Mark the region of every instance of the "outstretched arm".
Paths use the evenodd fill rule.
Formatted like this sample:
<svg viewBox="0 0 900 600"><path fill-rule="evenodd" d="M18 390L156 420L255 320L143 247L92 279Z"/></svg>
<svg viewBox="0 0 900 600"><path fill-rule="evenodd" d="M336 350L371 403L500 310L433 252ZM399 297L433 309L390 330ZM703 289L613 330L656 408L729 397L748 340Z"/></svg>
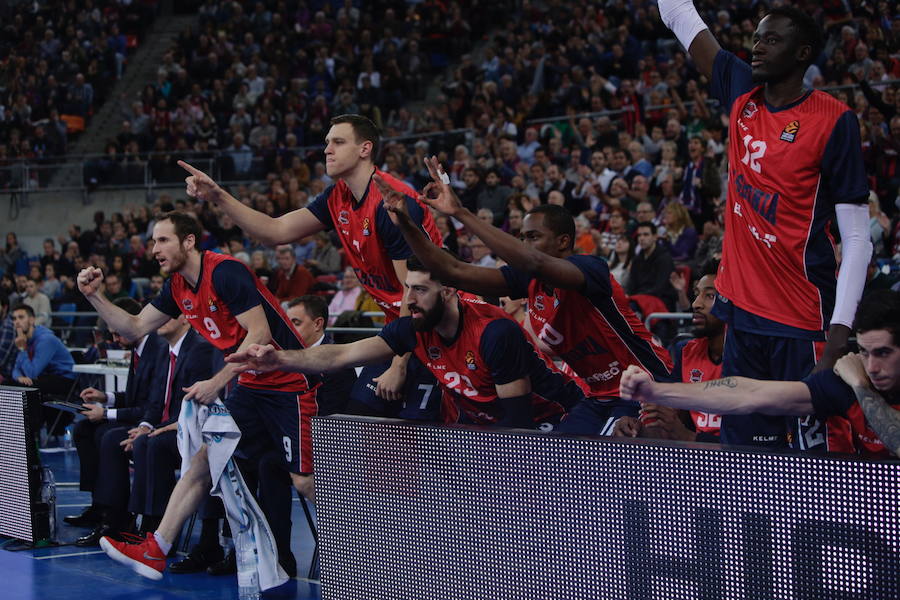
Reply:
<svg viewBox="0 0 900 600"><path fill-rule="evenodd" d="M760 413L772 415L809 415L814 411L809 388L802 382L763 381L739 377L727 377L697 384L670 384L654 382L646 372L633 364L623 373L620 384L620 397L642 403L654 403L677 408L722 414L741 414Z"/></svg>
<svg viewBox="0 0 900 600"><path fill-rule="evenodd" d="M150 304L146 305L139 314L133 315L116 306L106 298L100 290L103 278L102 271L95 267L89 267L82 270L77 277L77 284L79 289L111 329L129 341L134 341L155 330L171 318Z"/></svg>
<svg viewBox="0 0 900 600"><path fill-rule="evenodd" d="M227 363L235 364L236 373L251 370L261 372L269 372L277 370L298 372L311 374L338 371L353 366L359 366L380 363L394 356L394 352L381 336L375 336L348 344L327 344L300 350L276 350L271 344L263 345L254 344L225 358Z"/></svg>
<svg viewBox="0 0 900 600"><path fill-rule="evenodd" d="M699 15L692 0L659 0L658 4L660 15L665 25L674 33L681 43L689 52L701 74L710 79L712 75L713 65L716 55L721 48L719 44Z"/></svg>
<svg viewBox="0 0 900 600"><path fill-rule="evenodd" d="M376 174L373 179L379 187L390 218L398 227L416 257L420 259L443 284L481 295L498 297L509 295L509 290L504 277L498 269L475 266L456 259L451 255L431 242L409 215L406 197L389 186Z"/></svg>
<svg viewBox="0 0 900 600"><path fill-rule="evenodd" d="M506 261L511 267L529 274L553 286L569 289L581 289L584 285L584 276L581 270L566 260L553 257L537 250L488 223L482 221L474 214L464 208L452 189L441 177L442 168L436 157L424 159L433 180L425 189L422 200L439 211L457 218L465 225L466 229L478 237L495 253ZM437 192L431 197L431 191Z"/></svg>
<svg viewBox="0 0 900 600"><path fill-rule="evenodd" d="M243 231L269 246L293 242L323 230L325 226L307 207L295 210L280 217L274 218L247 206L229 194L207 175L184 161L179 160L178 164L190 174L185 180L187 194L203 201L209 201L218 206L231 217Z"/></svg>

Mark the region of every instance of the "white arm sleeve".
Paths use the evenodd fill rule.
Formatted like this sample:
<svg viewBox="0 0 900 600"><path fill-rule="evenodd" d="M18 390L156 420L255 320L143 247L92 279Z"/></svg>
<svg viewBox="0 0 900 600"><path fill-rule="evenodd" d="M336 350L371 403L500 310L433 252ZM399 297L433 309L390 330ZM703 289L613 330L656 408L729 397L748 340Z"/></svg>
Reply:
<svg viewBox="0 0 900 600"><path fill-rule="evenodd" d="M868 206L864 204L859 205L842 203L835 206L838 226L842 242L842 261L838 276L834 311L831 320L831 324L839 324L852 327L857 306L862 294L873 247L870 239Z"/></svg>
<svg viewBox="0 0 900 600"><path fill-rule="evenodd" d="M698 33L708 28L699 15L692 0L658 0L658 6L661 18L664 24L673 32L685 49L689 51L691 43Z"/></svg>

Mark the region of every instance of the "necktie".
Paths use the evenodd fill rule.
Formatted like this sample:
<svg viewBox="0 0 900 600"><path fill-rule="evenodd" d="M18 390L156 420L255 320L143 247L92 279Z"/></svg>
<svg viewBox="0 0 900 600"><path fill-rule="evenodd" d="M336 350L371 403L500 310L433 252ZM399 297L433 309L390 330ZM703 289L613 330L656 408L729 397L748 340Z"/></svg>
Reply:
<svg viewBox="0 0 900 600"><path fill-rule="evenodd" d="M176 359L176 355L170 351L170 355L169 370L166 391L166 397L162 415L161 422L164 423L169 419L169 414L172 391L172 386L174 375Z"/></svg>
<svg viewBox="0 0 900 600"><path fill-rule="evenodd" d="M132 352L132 361L133 373L137 372L140 359L140 355L138 354L136 350L135 350L133 351Z"/></svg>

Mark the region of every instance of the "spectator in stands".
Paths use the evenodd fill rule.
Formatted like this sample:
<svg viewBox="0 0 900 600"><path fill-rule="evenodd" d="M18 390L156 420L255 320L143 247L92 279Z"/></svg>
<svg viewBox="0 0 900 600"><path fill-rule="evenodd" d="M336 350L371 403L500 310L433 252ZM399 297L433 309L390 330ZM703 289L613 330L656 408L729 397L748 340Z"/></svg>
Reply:
<svg viewBox="0 0 900 600"><path fill-rule="evenodd" d="M640 251L632 262L628 284L626 289L629 295L643 294L651 295L663 301L670 310L674 309L676 294L670 282L670 276L674 269L674 263L670 253L658 240L657 227L651 223L641 223L637 226L635 234Z"/></svg>
<svg viewBox="0 0 900 600"><path fill-rule="evenodd" d="M332 242L328 233L323 231L318 233L314 237L316 246L312 253L311 257L304 262L304 264L314 276L325 274L334 274L341 271L341 258L340 253Z"/></svg>
<svg viewBox="0 0 900 600"><path fill-rule="evenodd" d="M683 264L693 260L698 244L698 236L688 211L684 205L678 202L674 202L667 205L663 212L662 220L665 230L663 242L669 250L673 260L677 263Z"/></svg>
<svg viewBox="0 0 900 600"><path fill-rule="evenodd" d="M332 298L329 307L329 312L331 316L328 322L328 326L333 326L338 316L346 311L358 310L357 306L359 297L363 290L353 269L350 265L343 270L343 277L340 283L340 288Z"/></svg>
<svg viewBox="0 0 900 600"><path fill-rule="evenodd" d="M17 237L13 231L6 234L6 241L5 248L0 248L0 271L12 273L17 272L18 264L20 260L24 259L26 255L24 251L19 247Z"/></svg>
<svg viewBox="0 0 900 600"><path fill-rule="evenodd" d="M635 255L634 250L634 242L631 236L623 235L618 238L615 243L612 252L607 259L609 263L610 273L622 288L627 289L630 276L631 265Z"/></svg>
<svg viewBox="0 0 900 600"><path fill-rule="evenodd" d="M505 216L505 212L507 208L507 202L512 193L512 189L502 184L498 169L492 169L487 172L485 179L485 184L477 196L476 205L477 211L485 208L490 210L494 216L495 225L499 225Z"/></svg>
<svg viewBox="0 0 900 600"><path fill-rule="evenodd" d="M234 171L234 175L240 178L243 178L249 175L251 170L253 155L252 149L244 143L244 136L240 133L235 133L232 138L232 144L226 148L226 153L231 159Z"/></svg>
<svg viewBox="0 0 900 600"><path fill-rule="evenodd" d="M41 292L38 286L38 282L32 279L27 279L25 283L25 296L21 298L21 302L30 307L35 315L35 323L39 326L49 327L52 319L50 314L52 310L50 300L47 295Z"/></svg>
<svg viewBox="0 0 900 600"><path fill-rule="evenodd" d="M44 268L44 279L40 288L40 292L46 295L51 301L51 302L57 298L61 292L62 286L61 282L56 276L56 268L55 263L48 263Z"/></svg>
<svg viewBox="0 0 900 600"><path fill-rule="evenodd" d="M278 265L268 285L270 289L279 301L284 302L300 296L306 295L316 281L310 271L303 266L297 264L292 247L288 244L276 246L276 260Z"/></svg>
<svg viewBox="0 0 900 600"><path fill-rule="evenodd" d="M123 284L121 276L116 272L110 271L105 278L105 289L104 294L109 301L113 302L121 298L129 297L128 292L123 289Z"/></svg>
<svg viewBox="0 0 900 600"><path fill-rule="evenodd" d="M483 241L476 236L470 235L468 241L468 247L471 251L472 257L472 264L477 266L494 268L496 265L496 260L492 255L491 250L485 245Z"/></svg>
<svg viewBox="0 0 900 600"><path fill-rule="evenodd" d="M688 146L689 160L684 170L680 200L688 209L699 224L701 216L708 216L709 210L703 211L711 207L710 202L721 194L721 183L713 161L707 155L707 142L700 136L695 136L690 139Z"/></svg>

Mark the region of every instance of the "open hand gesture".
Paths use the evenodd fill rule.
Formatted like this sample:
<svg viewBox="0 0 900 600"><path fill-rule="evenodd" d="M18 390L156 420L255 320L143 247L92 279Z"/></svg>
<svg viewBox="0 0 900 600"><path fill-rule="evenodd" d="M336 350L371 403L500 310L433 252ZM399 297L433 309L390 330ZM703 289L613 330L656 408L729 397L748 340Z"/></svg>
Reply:
<svg viewBox="0 0 900 600"><path fill-rule="evenodd" d="M209 201L213 203L217 203L221 197L223 191L216 182L211 179L208 175L184 161L180 160L176 163L187 171L190 175L185 178L187 195L202 201Z"/></svg>
<svg viewBox="0 0 900 600"><path fill-rule="evenodd" d="M236 372L254 371L264 373L277 370L283 367L278 351L270 344L262 345L256 344L252 344L244 350L234 353L226 357L225 361L236 365Z"/></svg>

